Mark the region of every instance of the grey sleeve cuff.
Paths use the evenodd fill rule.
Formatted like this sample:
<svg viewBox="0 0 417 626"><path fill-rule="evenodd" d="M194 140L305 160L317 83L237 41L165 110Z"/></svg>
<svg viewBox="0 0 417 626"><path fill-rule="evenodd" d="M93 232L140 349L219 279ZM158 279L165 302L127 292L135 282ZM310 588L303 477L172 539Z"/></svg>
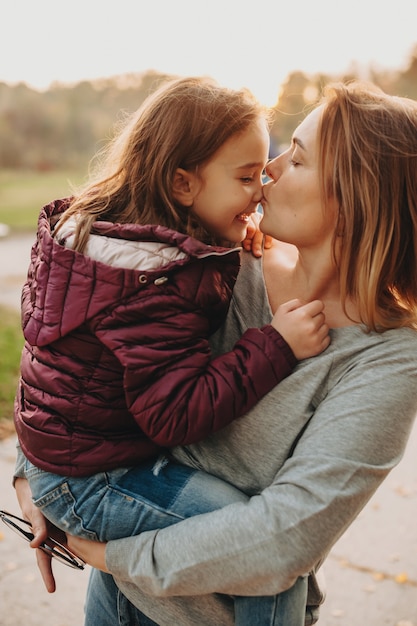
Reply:
<svg viewBox="0 0 417 626"><path fill-rule="evenodd" d="M26 460L19 443L16 444L17 451L17 455L14 473L13 478L13 487L15 483L15 482L17 478L25 478L24 467L25 463L25 459Z"/></svg>

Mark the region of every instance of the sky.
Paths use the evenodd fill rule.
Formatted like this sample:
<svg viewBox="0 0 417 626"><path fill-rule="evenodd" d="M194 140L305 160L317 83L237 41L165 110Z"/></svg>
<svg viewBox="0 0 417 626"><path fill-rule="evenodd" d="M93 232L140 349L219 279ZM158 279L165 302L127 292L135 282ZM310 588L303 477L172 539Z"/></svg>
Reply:
<svg viewBox="0 0 417 626"><path fill-rule="evenodd" d="M222 84L235 88L249 87L264 104L272 105L276 103L280 85L290 72L299 70L307 74L321 72L339 75L354 67L365 76L370 67L378 69L405 69L417 42L417 0L406 0L384 3L379 0L71 0L6 0L3 5L0 33L0 81L13 84L22 82L39 89L46 89L55 81L66 84L80 81L150 70L176 75L211 75Z"/></svg>

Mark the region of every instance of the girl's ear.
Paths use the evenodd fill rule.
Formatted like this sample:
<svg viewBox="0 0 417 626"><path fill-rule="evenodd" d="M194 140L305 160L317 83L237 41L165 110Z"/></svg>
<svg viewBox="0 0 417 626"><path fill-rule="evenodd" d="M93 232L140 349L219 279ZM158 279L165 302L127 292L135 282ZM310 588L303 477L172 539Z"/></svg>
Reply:
<svg viewBox="0 0 417 626"><path fill-rule="evenodd" d="M179 168L175 171L172 192L175 199L182 205L192 207L194 200L199 188L198 179L195 173Z"/></svg>

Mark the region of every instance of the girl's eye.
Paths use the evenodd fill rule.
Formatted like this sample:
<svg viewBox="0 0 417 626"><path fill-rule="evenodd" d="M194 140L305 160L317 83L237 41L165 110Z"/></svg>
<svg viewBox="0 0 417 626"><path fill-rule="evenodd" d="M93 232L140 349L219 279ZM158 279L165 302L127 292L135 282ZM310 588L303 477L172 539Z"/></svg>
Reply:
<svg viewBox="0 0 417 626"><path fill-rule="evenodd" d="M241 180L243 183L248 184L252 183L254 179L252 178L254 177L242 177Z"/></svg>
<svg viewBox="0 0 417 626"><path fill-rule="evenodd" d="M293 159L290 159L289 161L290 165L294 166L295 167L301 164Z"/></svg>

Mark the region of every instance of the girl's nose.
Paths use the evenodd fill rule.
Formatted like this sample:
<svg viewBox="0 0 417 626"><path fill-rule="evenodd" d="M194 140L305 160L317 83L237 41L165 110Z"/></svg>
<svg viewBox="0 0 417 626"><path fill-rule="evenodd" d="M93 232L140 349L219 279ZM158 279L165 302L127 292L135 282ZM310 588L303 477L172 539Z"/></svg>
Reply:
<svg viewBox="0 0 417 626"><path fill-rule="evenodd" d="M275 181L279 176L280 169L279 166L279 156L278 156L268 162L265 168L265 172L267 176L271 179Z"/></svg>
<svg viewBox="0 0 417 626"><path fill-rule="evenodd" d="M263 196L263 183L261 180L260 183L257 188L253 196L253 201L257 203L259 203L261 200Z"/></svg>

